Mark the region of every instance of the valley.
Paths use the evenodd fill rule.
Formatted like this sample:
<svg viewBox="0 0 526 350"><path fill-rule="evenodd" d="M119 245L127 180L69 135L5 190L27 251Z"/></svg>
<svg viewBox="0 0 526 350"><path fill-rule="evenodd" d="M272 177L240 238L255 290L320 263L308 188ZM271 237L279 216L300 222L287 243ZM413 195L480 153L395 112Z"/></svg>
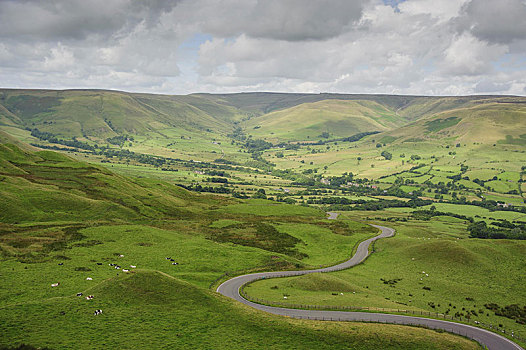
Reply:
<svg viewBox="0 0 526 350"><path fill-rule="evenodd" d="M359 243L379 233L369 223L395 228L396 236L375 242L370 258L350 270L258 281L246 286L247 297L273 305L314 305L319 308L352 307L403 314L410 312L435 313L478 324L526 346L526 295L523 287L526 268L526 98L511 96L434 97L378 95L249 93L233 94L152 95L100 90L4 90L0 90L0 274L4 283L0 290L0 347L25 343L57 349L83 347L101 336L104 346L125 348L146 341L157 347L289 348L294 343L303 347L341 348L342 344L352 344L355 349L476 349L478 344L458 336L422 328L375 324L295 320L259 312L215 294L217 285L236 275L264 271L302 270L334 265L350 258ZM92 329L70 336L75 324L90 323ZM45 330L45 325L61 330L53 340ZM109 324L120 336L110 337L103 331ZM338 220L326 220L326 211L339 212ZM96 296L91 302L75 295L80 292ZM92 316L95 308L105 311L101 316ZM279 343L269 334L282 334Z"/></svg>

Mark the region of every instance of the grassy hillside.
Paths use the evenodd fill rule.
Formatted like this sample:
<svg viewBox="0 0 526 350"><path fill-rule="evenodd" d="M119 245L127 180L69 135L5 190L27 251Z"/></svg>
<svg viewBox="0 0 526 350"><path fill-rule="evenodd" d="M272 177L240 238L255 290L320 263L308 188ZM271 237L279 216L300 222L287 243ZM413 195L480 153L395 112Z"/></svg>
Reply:
<svg viewBox="0 0 526 350"><path fill-rule="evenodd" d="M463 143L472 142L489 144L498 143L507 144L526 145L526 107L525 103L511 101L505 102L501 101L497 102L490 101L486 103L474 104L455 108L450 105L445 110L438 113L428 113L429 117L425 117L410 125L386 133L384 134L401 140L416 139L446 139Z"/></svg>
<svg viewBox="0 0 526 350"><path fill-rule="evenodd" d="M0 190L3 199L0 204L0 221L8 223L83 220L101 220L109 218L116 220L126 220L144 217L156 218L190 214L193 201L197 201L200 208L204 205L196 196L178 187L149 180L132 180L113 173L102 167L74 160L59 153L48 151L33 151L15 144L4 134L0 134L0 174L1 183Z"/></svg>
<svg viewBox="0 0 526 350"><path fill-rule="evenodd" d="M396 128L412 120L450 110L475 106L480 104L524 101L520 98L481 96L455 97L433 97L378 95L314 94L254 93L236 94L196 94L184 96L141 94L99 90L19 90L5 89L0 91L0 125L35 129L68 138L86 138L99 141L118 135L144 135L150 132L160 132L164 129L174 128L189 131L211 131L217 134L229 133L236 123L245 119L267 114L261 121L262 127L267 123L277 123L289 113L289 119L306 113L307 126L285 123L291 132L303 137L311 134L300 131L311 127L318 128L308 121L318 114L337 119L334 125L325 121L326 127L319 127L322 133L328 129L338 131L341 126L343 134L366 127L363 122L356 125L339 121L346 116L351 116L355 119L365 118L374 120L367 123L378 127L379 131ZM246 127L254 127L259 123L251 121ZM281 130L269 128L268 133ZM262 129L256 135L266 130Z"/></svg>
<svg viewBox="0 0 526 350"><path fill-rule="evenodd" d="M134 94L112 91L88 90L51 91L45 90L0 90L0 120L4 124L30 128L67 138L85 138L93 140L102 140L119 135L143 135L150 132L173 127L189 131L210 129L220 133L228 131L232 128L229 124L230 118L235 118L238 112L232 108L212 103L208 100L191 97L177 97L158 95Z"/></svg>
<svg viewBox="0 0 526 350"><path fill-rule="evenodd" d="M355 348L473 348L473 344L443 333L377 325L309 323L262 315L221 298L208 290L225 273L304 268L333 264L347 258L358 242L376 233L369 226L352 220L391 220L400 235L377 245L377 254L355 270L276 282L253 292L281 300L284 292L311 304L338 305L339 301L385 307L403 306L426 311L475 312L485 322L501 322L510 330L516 323L481 308L483 303L495 303L502 307L525 302L516 271L524 270L524 245L518 241L469 239L466 220L445 215L415 220L414 209L453 213L492 225L517 225L524 221L525 149L524 97L417 97L413 96L255 93L251 94L168 96L101 91L59 91L1 90L0 95L0 129L0 159L0 274L3 282L0 293L0 347L24 342L55 348L85 347L96 338L107 347L129 348L145 346L239 348L340 347L351 344ZM350 210L337 221L326 221L324 211L331 209ZM363 131L383 131L356 141L335 140ZM395 207L368 209L360 202L384 203L396 201ZM71 329L87 322L94 326L72 338ZM56 141L32 136L27 128L54 135ZM424 291L417 278L422 269L430 274ZM19 140L63 150L58 153L30 146ZM128 274L107 265L138 266ZM78 291L95 295L92 302L74 296ZM468 201L500 201L484 208ZM175 184L180 183L195 191L221 193L205 195L183 189ZM50 336L44 324L61 330ZM107 337L109 324L120 335ZM105 314L93 318L93 310L101 307ZM402 279L390 286L379 279ZM293 144L276 146L257 139ZM294 141L320 141L316 144L294 144ZM410 208L402 203L423 200ZM345 293L341 298L331 295L336 290Z"/></svg>
<svg viewBox="0 0 526 350"><path fill-rule="evenodd" d="M353 323L351 327L345 324L300 321L259 313L163 273L148 271L138 271L132 274L116 276L106 280L94 283L92 287L82 290L95 296L94 300L88 301L73 295L2 307L0 329L2 333L0 345L8 345L22 343L59 349L124 348L131 349L154 348L171 348L260 349L264 348L283 349L310 349L314 348L337 349L350 346L354 349L477 349L475 344L459 337L423 329L397 326ZM100 316L93 316L94 309L104 310ZM79 324L90 325L79 328ZM49 336L51 328L53 336Z"/></svg>
<svg viewBox="0 0 526 350"><path fill-rule="evenodd" d="M449 217L441 217L427 222L416 220L400 223L390 222L389 226L397 229L397 235L393 238L376 242L373 255L362 264L352 269L330 274L315 275L259 281L244 289L251 296L271 301L295 304L366 307L436 312L464 318L469 317L485 324L502 325L520 335L526 335L525 322L497 315L484 305L496 304L500 307L517 304L522 308L526 303L526 294L521 285L522 272L525 268L526 241L467 239L464 229L466 224L461 220ZM282 299L285 294L288 300Z"/></svg>
<svg viewBox="0 0 526 350"><path fill-rule="evenodd" d="M308 140L316 140L328 138L348 137L363 132L390 130L407 122L390 110L376 102L368 101L325 100L320 102L306 103L290 108L277 111L258 117L250 119L245 125L247 132L255 137L270 139L276 142Z"/></svg>
<svg viewBox="0 0 526 350"><path fill-rule="evenodd" d="M112 347L123 348L163 347L218 348L311 348L315 347L338 348L351 344L358 349L418 349L422 347L440 349L475 349L474 343L458 337L422 329L409 329L400 337L403 327L368 324L353 324L349 333L349 325L299 321L258 313L223 298L208 290L210 284L226 271L249 271L298 268L334 263L346 258L356 243L376 233L362 224L346 221L342 223L327 222L319 210L261 200L243 201L194 194L164 182L145 179L136 180L118 175L98 166L74 160L59 153L36 150L17 141L5 134L0 134L0 191L2 199L0 225L0 274L4 283L0 287L0 346L15 346L21 343L56 349ZM93 316L95 309L103 309L103 315ZM123 267L118 270L108 265L114 263ZM84 295L95 295L93 300L85 300ZM171 257L178 262L174 266L166 257Z"/></svg>

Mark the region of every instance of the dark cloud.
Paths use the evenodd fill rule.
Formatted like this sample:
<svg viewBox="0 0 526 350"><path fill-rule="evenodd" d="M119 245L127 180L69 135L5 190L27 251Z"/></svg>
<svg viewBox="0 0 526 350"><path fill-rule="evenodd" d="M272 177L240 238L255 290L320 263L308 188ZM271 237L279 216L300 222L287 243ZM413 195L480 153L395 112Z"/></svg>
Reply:
<svg viewBox="0 0 526 350"><path fill-rule="evenodd" d="M351 28L353 24L361 18L363 8L365 0L311 0L307 1L301 0L260 0L254 1L238 0L221 2L214 1L206 2L204 7L199 10L204 16L201 29L212 34L226 37L244 34L251 37L292 41L321 40L337 36ZM202 2L199 6L203 6Z"/></svg>
<svg viewBox="0 0 526 350"><path fill-rule="evenodd" d="M137 0L70 0L66 1L54 0L49 1L29 0L9 0L0 2L0 36L6 38L13 39L42 41L71 40L83 40L90 36L95 37L99 36L98 40L107 40L112 37L117 38L130 32L138 25L142 23L150 27L154 26L158 21L162 13L169 12L176 5L178 1L171 1L151 0L147 1Z"/></svg>
<svg viewBox="0 0 526 350"><path fill-rule="evenodd" d="M478 38L492 43L501 44L507 44L517 40L525 40L526 36L526 2L523 0L471 0L463 7L461 15L457 20L458 28L463 31L468 31Z"/></svg>

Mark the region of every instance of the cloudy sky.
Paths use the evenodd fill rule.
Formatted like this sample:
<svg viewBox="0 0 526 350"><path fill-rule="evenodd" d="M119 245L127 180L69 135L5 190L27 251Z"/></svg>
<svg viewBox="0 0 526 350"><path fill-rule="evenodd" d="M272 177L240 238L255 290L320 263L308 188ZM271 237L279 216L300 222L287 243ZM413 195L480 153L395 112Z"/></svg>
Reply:
<svg viewBox="0 0 526 350"><path fill-rule="evenodd" d="M370 93L437 95L484 94L505 94L526 95L526 0L204 0L0 0L0 87L23 88L98 88L174 94L253 91Z"/></svg>

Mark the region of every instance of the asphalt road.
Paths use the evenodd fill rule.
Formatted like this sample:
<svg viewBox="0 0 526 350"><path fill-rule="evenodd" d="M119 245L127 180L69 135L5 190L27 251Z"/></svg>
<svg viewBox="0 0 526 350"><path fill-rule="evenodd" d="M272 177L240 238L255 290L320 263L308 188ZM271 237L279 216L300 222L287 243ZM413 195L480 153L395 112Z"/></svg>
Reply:
<svg viewBox="0 0 526 350"><path fill-rule="evenodd" d="M296 276L319 272L329 272L342 270L355 266L367 258L370 244L377 239L394 236L394 229L377 225L373 225L382 231L380 235L361 242L352 258L340 264L329 267L311 270L295 271L264 272L244 275L236 277L224 282L217 288L217 292L225 296L238 301L259 310L274 314L296 318L331 321L355 321L376 322L394 324L424 326L435 329L440 329L474 339L491 350L525 350L519 346L501 335L476 327L459 323L418 317L377 313L338 311L304 310L268 306L254 303L243 298L240 294L240 288L245 284L260 279L289 276ZM334 213L329 213L329 219L335 219Z"/></svg>

